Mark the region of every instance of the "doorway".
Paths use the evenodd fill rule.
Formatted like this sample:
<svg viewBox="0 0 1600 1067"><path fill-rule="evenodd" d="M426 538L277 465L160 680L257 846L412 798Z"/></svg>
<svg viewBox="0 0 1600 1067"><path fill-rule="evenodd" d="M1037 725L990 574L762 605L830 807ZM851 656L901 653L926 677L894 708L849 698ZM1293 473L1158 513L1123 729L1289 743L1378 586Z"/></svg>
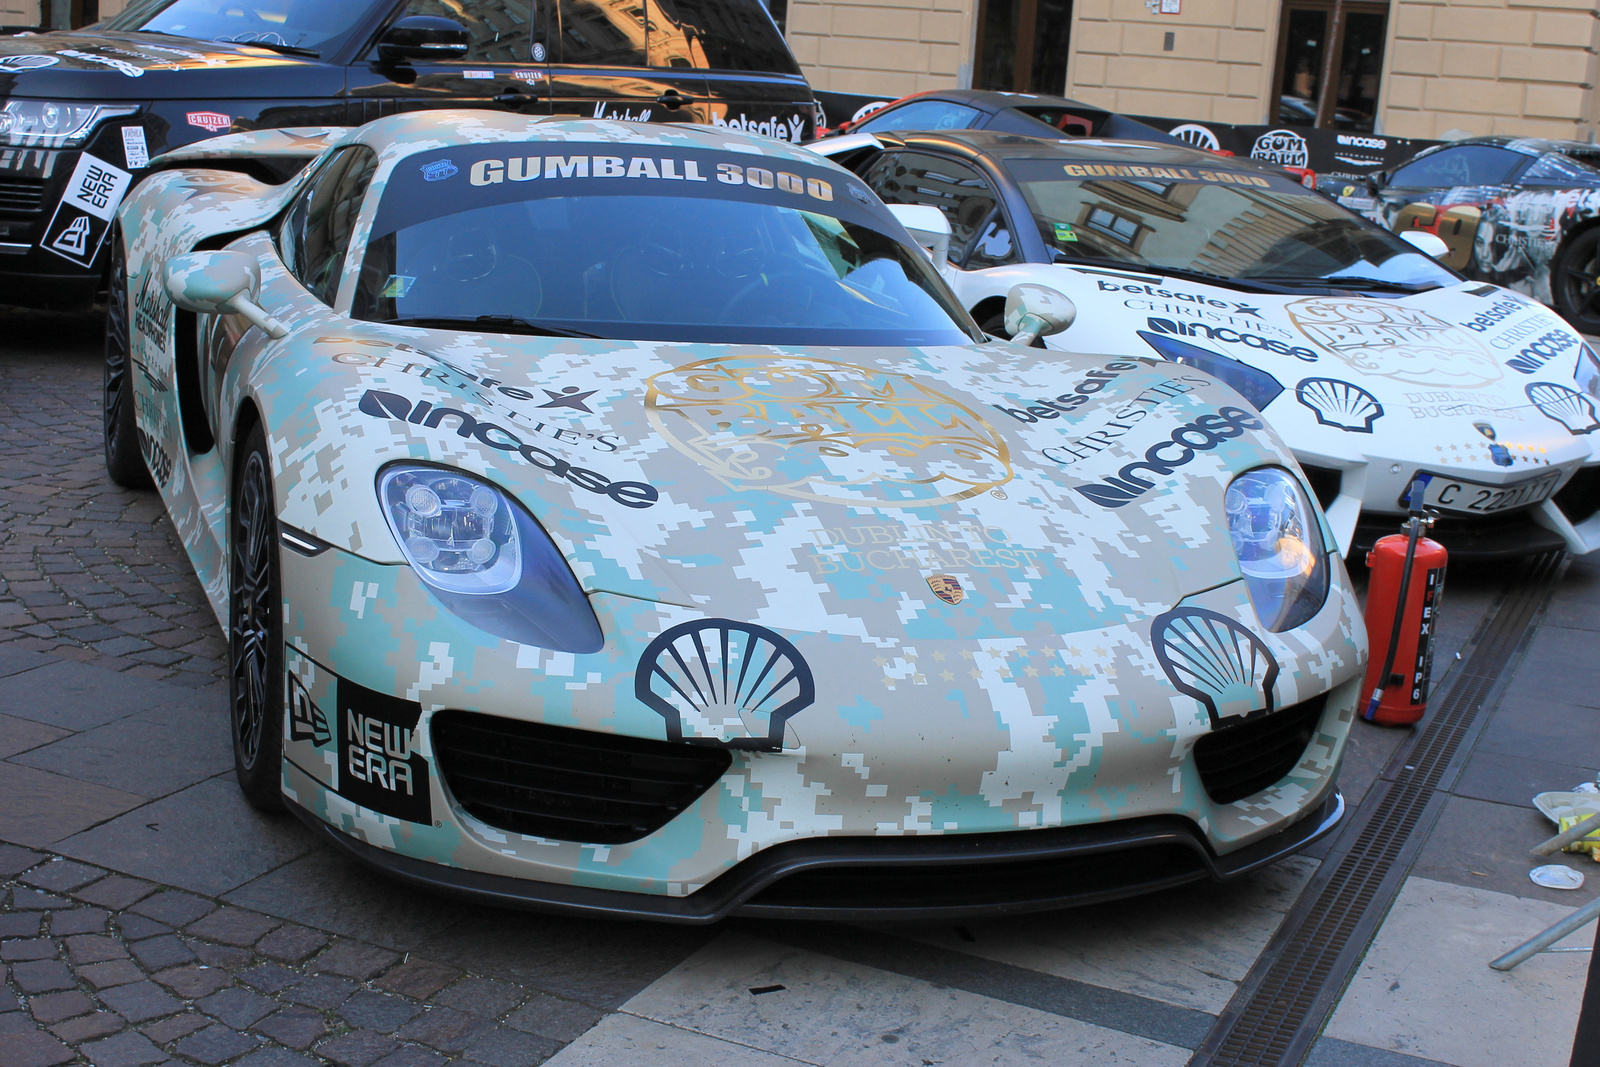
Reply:
<svg viewBox="0 0 1600 1067"><path fill-rule="evenodd" d="M1284 5L1277 59L1278 108L1275 121L1280 125L1316 127L1365 132L1374 130L1388 14L1388 4L1341 0L1289 0Z"/></svg>
<svg viewBox="0 0 1600 1067"><path fill-rule="evenodd" d="M1073 0L980 0L974 59L973 88L990 90L1062 94L1065 88Z"/></svg>

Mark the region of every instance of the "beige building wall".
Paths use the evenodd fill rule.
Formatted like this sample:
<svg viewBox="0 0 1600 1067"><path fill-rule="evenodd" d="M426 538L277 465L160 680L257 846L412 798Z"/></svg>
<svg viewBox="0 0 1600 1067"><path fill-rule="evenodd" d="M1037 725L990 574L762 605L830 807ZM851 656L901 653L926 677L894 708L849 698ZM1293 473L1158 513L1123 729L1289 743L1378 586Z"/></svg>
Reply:
<svg viewBox="0 0 1600 1067"><path fill-rule="evenodd" d="M1595 82L1600 26L1591 0L1393 0L1381 104L1382 132L1393 136L1434 138L1454 129L1477 134L1505 134L1590 140L1596 131Z"/></svg>
<svg viewBox="0 0 1600 1067"><path fill-rule="evenodd" d="M957 86L970 67L976 0L790 0L787 18L787 38L813 89L895 97L919 91Z"/></svg>
<svg viewBox="0 0 1600 1067"><path fill-rule="evenodd" d="M1280 4L1275 0L1181 0L1179 14L1162 15L1151 11L1145 0L1075 0L1066 96L1126 113L1245 124L1267 122L1267 104L1275 59ZM1173 34L1173 50L1165 51L1166 34Z"/></svg>

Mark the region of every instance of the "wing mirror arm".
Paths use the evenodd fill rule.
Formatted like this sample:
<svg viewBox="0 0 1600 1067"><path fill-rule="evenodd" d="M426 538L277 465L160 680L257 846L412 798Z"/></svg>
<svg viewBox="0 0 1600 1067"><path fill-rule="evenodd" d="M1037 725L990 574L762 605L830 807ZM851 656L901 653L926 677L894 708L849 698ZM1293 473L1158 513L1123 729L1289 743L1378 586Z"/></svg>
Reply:
<svg viewBox="0 0 1600 1067"><path fill-rule="evenodd" d="M243 252L214 251L191 253L173 257L168 263L164 283L169 296L179 308L201 314L237 314L258 327L275 339L286 337L290 331L285 325L267 312L255 301L260 289L260 268L255 258Z"/></svg>
<svg viewBox="0 0 1600 1067"><path fill-rule="evenodd" d="M1075 321L1076 311L1074 303L1064 294L1041 285L1025 284L1011 287L1007 295L1005 313L1005 327L1013 343L1027 346L1031 345L1039 338L1064 331Z"/></svg>

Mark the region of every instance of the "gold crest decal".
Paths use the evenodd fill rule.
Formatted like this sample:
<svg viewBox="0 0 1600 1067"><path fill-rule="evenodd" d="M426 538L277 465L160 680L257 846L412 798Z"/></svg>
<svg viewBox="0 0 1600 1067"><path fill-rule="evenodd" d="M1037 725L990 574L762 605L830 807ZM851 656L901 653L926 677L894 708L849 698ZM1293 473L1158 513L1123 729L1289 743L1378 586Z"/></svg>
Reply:
<svg viewBox="0 0 1600 1067"><path fill-rule="evenodd" d="M952 606L957 605L964 599L964 590L956 576L945 574L928 576L925 580L930 589L939 599Z"/></svg>
<svg viewBox="0 0 1600 1067"><path fill-rule="evenodd" d="M692 363L654 376L649 383L645 408L652 425L673 447L693 459L729 488L763 490L802 500L873 507L915 507L954 502L992 490L1014 477L1006 442L982 417L963 403L908 375L824 359L794 356L725 356Z"/></svg>

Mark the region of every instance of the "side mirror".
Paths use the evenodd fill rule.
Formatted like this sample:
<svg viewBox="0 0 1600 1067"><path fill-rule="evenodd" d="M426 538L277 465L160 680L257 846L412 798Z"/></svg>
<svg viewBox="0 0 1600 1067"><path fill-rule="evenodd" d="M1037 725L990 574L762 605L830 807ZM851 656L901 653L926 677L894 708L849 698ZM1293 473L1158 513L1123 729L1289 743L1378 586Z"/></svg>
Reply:
<svg viewBox="0 0 1600 1067"><path fill-rule="evenodd" d="M176 256L168 261L164 286L177 307L200 314L238 314L277 339L288 335L288 328L255 303L261 283L259 266L255 258L245 253L228 251L209 251Z"/></svg>
<svg viewBox="0 0 1600 1067"><path fill-rule="evenodd" d="M443 17L418 15L401 18L385 33L378 43L379 60L386 64L399 64L411 60L439 61L460 59L466 56L471 42L467 31L460 23Z"/></svg>
<svg viewBox="0 0 1600 1067"><path fill-rule="evenodd" d="M925 250L936 267L943 267L947 260L952 230L947 219L941 210L932 206L895 204L886 205L891 213L906 229L914 240Z"/></svg>
<svg viewBox="0 0 1600 1067"><path fill-rule="evenodd" d="M1031 345L1039 338L1061 332L1071 326L1076 316L1076 307L1069 298L1057 291L1040 285L1024 284L1011 287L1007 296L1004 322L1014 344Z"/></svg>
<svg viewBox="0 0 1600 1067"><path fill-rule="evenodd" d="M1412 229L1402 231L1398 236L1424 254L1436 259L1449 255L1450 249L1444 240L1435 234L1422 230Z"/></svg>

